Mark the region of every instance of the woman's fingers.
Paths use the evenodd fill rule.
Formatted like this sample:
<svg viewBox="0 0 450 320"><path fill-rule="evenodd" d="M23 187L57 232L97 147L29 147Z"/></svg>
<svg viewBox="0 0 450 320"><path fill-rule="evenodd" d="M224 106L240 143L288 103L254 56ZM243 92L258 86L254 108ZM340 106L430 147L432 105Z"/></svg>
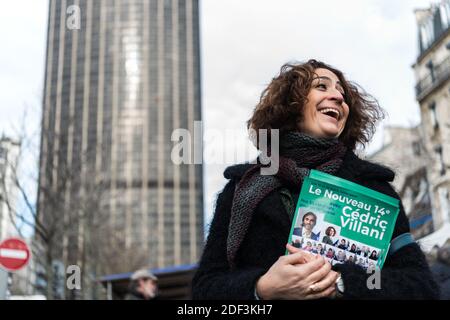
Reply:
<svg viewBox="0 0 450 320"><path fill-rule="evenodd" d="M334 271L330 271L325 277L325 278L311 285L310 288L313 292L320 292L332 286L334 287L337 279L339 275L338 274L338 273Z"/></svg>
<svg viewBox="0 0 450 320"><path fill-rule="evenodd" d="M313 293L307 295L306 298L307 299L318 299L327 297L331 297L334 295L335 291L336 290L334 285L330 286L328 288L321 292Z"/></svg>
<svg viewBox="0 0 450 320"><path fill-rule="evenodd" d="M303 280L301 281L305 295L304 297L308 299L316 299L330 296L334 293L335 287L335 282L337 278L337 273L331 270L331 266L324 258L319 255L313 255L308 253L287 243L286 248L290 254L280 258L282 264L297 266L298 274Z"/></svg>
<svg viewBox="0 0 450 320"><path fill-rule="evenodd" d="M323 263L320 268L316 270L307 277L307 281L308 281L313 284L323 279L330 273L331 269L331 264L327 262L324 258L320 257L320 259Z"/></svg>
<svg viewBox="0 0 450 320"><path fill-rule="evenodd" d="M281 260L286 264L294 265L299 264L304 264L306 261L304 253L301 249L300 251L284 256L280 257L280 261Z"/></svg>
<svg viewBox="0 0 450 320"><path fill-rule="evenodd" d="M270 268L268 272L259 279L257 285L257 292L267 299L276 298L299 299L308 299L324 297L332 294L334 286L331 285L332 280L330 276L326 281L320 282L316 286L310 287L316 282L321 281L328 276L330 269L329 263L323 257L311 255L312 260L308 262L305 261L305 254L309 254L301 250L288 255L281 256L277 262ZM327 283L332 288L326 288ZM271 287L270 291L264 290Z"/></svg>
<svg viewBox="0 0 450 320"><path fill-rule="evenodd" d="M310 261L305 263L300 266L297 267L300 269L298 269L301 274L302 279L306 279L305 280L313 274L318 271L324 266L326 262L322 257L318 256L316 256ZM308 283L313 283L312 281Z"/></svg>
<svg viewBox="0 0 450 320"><path fill-rule="evenodd" d="M301 251L301 249L295 247L290 244L288 244L287 243L286 248L290 254L291 254Z"/></svg>
<svg viewBox="0 0 450 320"><path fill-rule="evenodd" d="M303 250L295 247L287 243L286 248L290 254L293 254L298 252L302 252L305 261L301 263L303 263L310 262L313 258L314 260L314 255L310 254L310 253Z"/></svg>

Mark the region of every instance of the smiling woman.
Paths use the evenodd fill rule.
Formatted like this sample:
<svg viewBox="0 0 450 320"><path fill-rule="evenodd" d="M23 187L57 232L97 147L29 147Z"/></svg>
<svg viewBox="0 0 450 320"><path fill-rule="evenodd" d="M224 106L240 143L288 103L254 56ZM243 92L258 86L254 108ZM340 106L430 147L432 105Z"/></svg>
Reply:
<svg viewBox="0 0 450 320"><path fill-rule="evenodd" d="M388 168L359 158L354 152L357 145L369 142L374 132L376 124L384 115L376 100L354 84L346 80L342 72L322 62L310 59L307 63L285 65L264 91L248 123L248 129L279 130L279 170L273 175L261 174L262 162L260 158L256 164L242 164L228 167L223 174L230 180L219 196L206 245L196 274L193 280L193 297L199 299L279 299L360 298L366 299L433 298L438 297L438 291L423 254L416 242L406 242L387 257L381 275L381 290L372 290L367 286L369 274L360 266L349 261L332 267L329 262L319 255L315 256L291 246L287 242L298 196L304 180L313 168L359 184L398 199L399 197L390 184L396 174ZM303 220L302 227L296 231L299 236L305 236L312 240L321 240L311 231L316 222L315 214L308 211ZM409 222L401 205L391 242L401 235L409 235ZM286 248L292 254L285 256ZM342 263L346 255L342 252ZM326 235L331 238L335 233Z"/></svg>

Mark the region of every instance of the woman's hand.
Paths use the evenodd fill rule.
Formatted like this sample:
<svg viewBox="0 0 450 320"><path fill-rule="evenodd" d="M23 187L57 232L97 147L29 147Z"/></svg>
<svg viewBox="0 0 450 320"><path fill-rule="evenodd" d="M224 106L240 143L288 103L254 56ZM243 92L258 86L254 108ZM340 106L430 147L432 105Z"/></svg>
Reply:
<svg viewBox="0 0 450 320"><path fill-rule="evenodd" d="M311 253L293 246L294 245L288 244L286 246L287 251L288 249L289 254L298 253L296 252L301 252L303 253L302 258L300 264L306 263L311 261L316 258L316 255L314 255Z"/></svg>
<svg viewBox="0 0 450 320"><path fill-rule="evenodd" d="M331 270L331 265L322 257L318 255L314 256L304 251L291 246L296 252L289 255L280 257L272 266L258 281L256 287L257 294L263 299L316 299L324 297L332 297L335 293L335 282L338 276L337 273ZM291 249L288 244L287 248L291 253Z"/></svg>
<svg viewBox="0 0 450 320"><path fill-rule="evenodd" d="M329 282L330 281L325 281L326 279L322 281L312 285L312 289L315 291L323 291L324 286L326 286ZM334 279L331 285L335 287L335 284L340 275L340 273L338 273L332 270L331 269L329 275L330 279ZM293 246L287 243L286 247L289 253L291 254L302 251L302 250ZM315 256L307 252L305 252L307 257L307 261L311 261ZM336 294L335 290L330 296L327 297L333 298L337 295Z"/></svg>

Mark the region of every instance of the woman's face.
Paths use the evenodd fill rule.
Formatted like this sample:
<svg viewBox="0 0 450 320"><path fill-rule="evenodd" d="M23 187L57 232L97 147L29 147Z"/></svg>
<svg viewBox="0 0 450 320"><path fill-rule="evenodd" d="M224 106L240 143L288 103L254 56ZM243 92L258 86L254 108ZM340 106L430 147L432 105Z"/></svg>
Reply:
<svg viewBox="0 0 450 320"><path fill-rule="evenodd" d="M343 132L349 113L349 108L344 99L344 91L337 76L328 69L320 68L315 70L316 76L312 82L311 88L307 97L308 100L304 107L302 119L299 124L299 130L305 133L318 138L337 138Z"/></svg>

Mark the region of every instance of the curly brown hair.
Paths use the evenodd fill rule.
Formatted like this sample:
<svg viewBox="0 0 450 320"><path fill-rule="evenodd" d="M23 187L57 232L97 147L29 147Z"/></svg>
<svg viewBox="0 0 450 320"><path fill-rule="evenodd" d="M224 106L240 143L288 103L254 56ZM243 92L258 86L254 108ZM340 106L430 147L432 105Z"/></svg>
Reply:
<svg viewBox="0 0 450 320"><path fill-rule="evenodd" d="M341 71L323 62L312 59L304 63L289 63L282 66L279 75L273 79L261 95L260 100L255 108L252 116L247 122L248 129L253 129L257 131L261 129L280 129L280 135L286 132L299 130L298 125L302 118L304 106L307 102L307 96L311 88L312 81L316 77L315 70L319 68L324 68L329 70L337 76L344 90L344 98L350 110L345 127L339 138L348 148L354 150L358 142L363 146L370 141L375 131L377 123L384 118L385 114L375 98L367 93L357 84L346 79Z"/></svg>

